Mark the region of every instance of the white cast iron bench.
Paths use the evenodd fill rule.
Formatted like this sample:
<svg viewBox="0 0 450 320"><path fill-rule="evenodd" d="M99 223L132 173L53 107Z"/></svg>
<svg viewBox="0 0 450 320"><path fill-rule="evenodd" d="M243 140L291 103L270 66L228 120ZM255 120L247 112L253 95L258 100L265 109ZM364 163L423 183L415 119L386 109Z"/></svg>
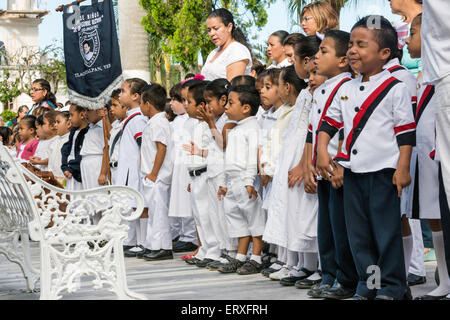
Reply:
<svg viewBox="0 0 450 320"><path fill-rule="evenodd" d="M60 299L63 292L73 293L79 288L80 276L85 275L94 275L93 289L101 289L105 285L121 299L147 299L143 295L132 292L127 286L123 249L123 242L127 237L129 228L127 223L140 217L144 204L142 195L129 187L112 186L77 192L60 189L45 182L26 169L11 156L7 148L0 141L0 252L10 261L18 264L22 269L29 291L36 290L36 283L40 278L40 299ZM40 241L40 272L33 268L30 254L29 235L33 241ZM102 217L97 226L91 223L91 218L101 211ZM134 201L135 210L130 207L130 201Z"/></svg>

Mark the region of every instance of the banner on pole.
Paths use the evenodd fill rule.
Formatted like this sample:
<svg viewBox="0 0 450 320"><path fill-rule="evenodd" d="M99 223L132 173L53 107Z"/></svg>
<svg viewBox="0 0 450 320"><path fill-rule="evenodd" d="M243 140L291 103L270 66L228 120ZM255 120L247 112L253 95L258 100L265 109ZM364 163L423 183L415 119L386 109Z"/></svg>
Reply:
<svg viewBox="0 0 450 320"><path fill-rule="evenodd" d="M88 6L79 6L77 2L73 2L71 7L64 6L63 20L64 26L64 49L67 79L69 98L71 102L90 109L100 109L106 104L112 91L121 85L123 81L119 47L112 0L105 0L100 3L96 0L92 0L92 4ZM74 9L69 12L70 8Z"/></svg>

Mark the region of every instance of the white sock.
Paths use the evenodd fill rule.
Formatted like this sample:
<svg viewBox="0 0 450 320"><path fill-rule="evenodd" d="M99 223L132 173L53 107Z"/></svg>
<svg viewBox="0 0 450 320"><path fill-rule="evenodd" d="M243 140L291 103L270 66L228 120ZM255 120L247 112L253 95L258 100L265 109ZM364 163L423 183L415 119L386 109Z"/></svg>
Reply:
<svg viewBox="0 0 450 320"><path fill-rule="evenodd" d="M245 262L247 257L246 256L246 255L238 253L236 255L236 259L242 262Z"/></svg>
<svg viewBox="0 0 450 320"><path fill-rule="evenodd" d="M142 218L138 220L140 221L140 223L139 227L140 231L140 241L144 247L147 242L147 230L148 218ZM149 249L148 247L147 249Z"/></svg>
<svg viewBox="0 0 450 320"><path fill-rule="evenodd" d="M450 279L448 273L447 266L445 258L445 253L443 235L443 231L437 232L432 232L433 242L435 250L437 264L439 276L440 283L438 287L434 290L427 295L434 296L447 296L450 292Z"/></svg>
<svg viewBox="0 0 450 320"><path fill-rule="evenodd" d="M238 251L233 250L232 252L231 250L227 252L227 255L231 257L232 258L236 258L237 252Z"/></svg>
<svg viewBox="0 0 450 320"><path fill-rule="evenodd" d="M286 263L287 259L287 249L280 246L278 246L278 251L277 256L278 254L278 260L284 262L282 263Z"/></svg>
<svg viewBox="0 0 450 320"><path fill-rule="evenodd" d="M299 269L303 267L304 263L304 257L303 252L297 252L298 257L298 261L297 268Z"/></svg>
<svg viewBox="0 0 450 320"><path fill-rule="evenodd" d="M403 239L404 257L405 261L406 275L408 275L411 259L413 248L413 237L414 236L411 235L403 237Z"/></svg>
<svg viewBox="0 0 450 320"><path fill-rule="evenodd" d="M262 264L262 259L260 255L254 255L252 254L250 259L256 261L257 263Z"/></svg>
<svg viewBox="0 0 450 320"><path fill-rule="evenodd" d="M292 267L296 266L298 263L298 253L293 251L287 250L287 259L286 264Z"/></svg>
<svg viewBox="0 0 450 320"><path fill-rule="evenodd" d="M142 241L141 232L141 225L142 225L140 221L142 219L137 219L136 222L136 236L137 246L143 245L145 243ZM147 226L146 224L145 226Z"/></svg>
<svg viewBox="0 0 450 320"><path fill-rule="evenodd" d="M318 254L316 253L305 252L304 255L304 268L310 271L314 271L317 270L318 260Z"/></svg>
<svg viewBox="0 0 450 320"><path fill-rule="evenodd" d="M321 277L319 273L317 272L316 272L307 278L309 279L307 280L317 280L321 279Z"/></svg>

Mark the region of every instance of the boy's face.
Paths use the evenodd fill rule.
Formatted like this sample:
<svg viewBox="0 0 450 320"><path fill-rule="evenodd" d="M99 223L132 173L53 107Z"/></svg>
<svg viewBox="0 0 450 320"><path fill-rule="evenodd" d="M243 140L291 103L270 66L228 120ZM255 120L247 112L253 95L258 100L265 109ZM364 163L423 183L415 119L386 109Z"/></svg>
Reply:
<svg viewBox="0 0 450 320"><path fill-rule="evenodd" d="M406 41L407 47L407 49L410 54L411 58L420 58L421 56L421 24L417 22L416 18L411 25L410 35Z"/></svg>
<svg viewBox="0 0 450 320"><path fill-rule="evenodd" d="M232 91L229 95L228 99L228 103L225 107L225 112L229 119L235 121L239 121L247 117L248 116L249 108L247 105L242 105L239 99L239 93Z"/></svg>
<svg viewBox="0 0 450 320"><path fill-rule="evenodd" d="M375 31L364 27L356 27L351 33L349 45L349 49L347 52L347 58L352 69L362 74L369 74L375 71L380 70L380 71L390 56L390 49L386 48L381 49L375 39Z"/></svg>
<svg viewBox="0 0 450 320"><path fill-rule="evenodd" d="M315 64L317 73L326 77L331 78L340 73L341 68L346 65L346 57L336 57L335 43L336 44L334 39L329 37L325 37L321 44L318 52L315 57L314 64Z"/></svg>
<svg viewBox="0 0 450 320"><path fill-rule="evenodd" d="M284 52L286 56L288 58L289 64L290 62L293 66L295 64L294 53L294 48L290 45L285 45L284 48Z"/></svg>
<svg viewBox="0 0 450 320"><path fill-rule="evenodd" d="M141 109L142 114L148 117L150 117L151 113L151 106L150 102L145 102L141 99L140 109Z"/></svg>
<svg viewBox="0 0 450 320"><path fill-rule="evenodd" d="M197 105L195 100L194 99L192 94L188 92L187 95L187 112L190 118L194 118L197 119L198 117Z"/></svg>
<svg viewBox="0 0 450 320"><path fill-rule="evenodd" d="M121 120L125 119L126 117L126 113L127 109L123 107L122 106L119 101L118 99L112 98L111 101L111 112L116 119Z"/></svg>
<svg viewBox="0 0 450 320"><path fill-rule="evenodd" d="M318 74L317 71L317 69L312 60L307 66L308 68L309 78L309 82L310 90L313 91L322 84L326 81L326 77Z"/></svg>

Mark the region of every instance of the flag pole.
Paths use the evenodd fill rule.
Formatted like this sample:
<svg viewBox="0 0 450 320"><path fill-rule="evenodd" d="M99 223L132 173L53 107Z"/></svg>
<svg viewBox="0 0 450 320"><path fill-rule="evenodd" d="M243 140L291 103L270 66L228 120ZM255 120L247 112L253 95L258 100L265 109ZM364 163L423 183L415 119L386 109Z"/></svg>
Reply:
<svg viewBox="0 0 450 320"><path fill-rule="evenodd" d="M64 7L64 5L61 5L54 10L57 12L62 12ZM77 0L78 5L79 4L87 0ZM66 5L67 7L71 7L72 5L72 3Z"/></svg>

